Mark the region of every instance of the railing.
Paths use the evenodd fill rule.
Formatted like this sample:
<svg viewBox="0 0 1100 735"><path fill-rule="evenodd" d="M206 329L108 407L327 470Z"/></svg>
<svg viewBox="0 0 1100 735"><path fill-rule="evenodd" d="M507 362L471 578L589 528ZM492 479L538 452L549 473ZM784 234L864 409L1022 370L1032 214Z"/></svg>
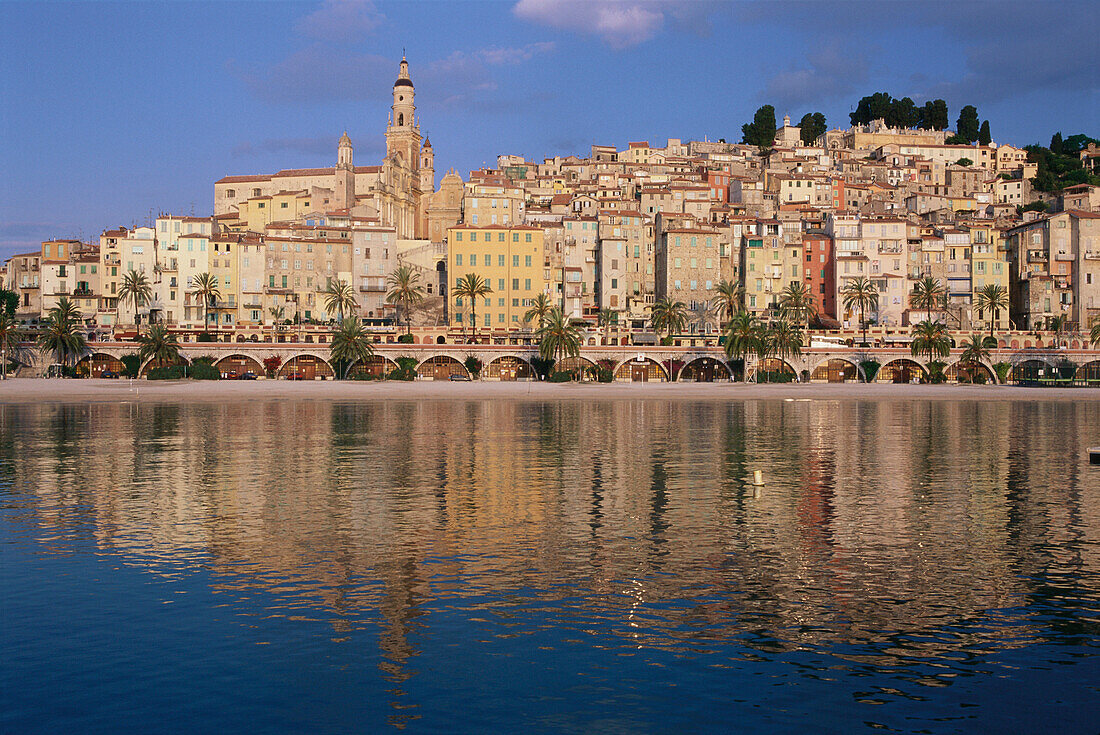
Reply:
<svg viewBox="0 0 1100 735"><path fill-rule="evenodd" d="M1028 262L1048 262L1048 256L1045 251L1028 251Z"/></svg>

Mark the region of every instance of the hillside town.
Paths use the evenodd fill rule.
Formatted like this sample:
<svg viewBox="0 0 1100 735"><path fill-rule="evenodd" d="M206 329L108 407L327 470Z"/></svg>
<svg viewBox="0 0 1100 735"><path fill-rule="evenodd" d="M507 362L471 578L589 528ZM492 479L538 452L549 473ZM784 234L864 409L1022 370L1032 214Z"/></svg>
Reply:
<svg viewBox="0 0 1100 735"><path fill-rule="evenodd" d="M287 341L324 330L338 315L325 296L336 285L350 292L338 310L359 316L378 341L390 341L404 329L436 342L506 343L533 335L532 307L547 303L624 345L654 339L654 305L680 302L687 318L667 335L672 340L717 338L728 315L713 307L719 294L732 292L745 310L765 321L779 316L785 293L799 292L811 303L806 322L817 330L904 330L933 316L953 331L1085 333L1100 317L1100 187L1085 182L1051 194L1033 189L1037 166L1023 149L1005 143L954 143L950 130L888 126L884 120L825 131L811 140L785 116L769 145L673 139L595 145L581 154L531 160L522 155L499 154L496 167L437 175L432 144L422 136L409 63L402 59L393 88L393 106L385 129L386 155L378 165L355 163L353 142L346 133L337 142L334 166L226 176L214 182L210 216L160 215L143 225L105 229L95 242L58 238L7 259L0 271L0 285L16 294L16 320L30 330L65 298L77 308L91 340L132 339L144 324L164 323L185 343L213 333L215 341ZM391 300L393 273L413 273L424 294L413 309ZM844 294L859 279L878 292L874 304L856 304ZM1093 143L1079 153L1084 169L1096 173L1100 153ZM912 298L931 278L938 286L935 300ZM1005 308L990 305L991 287L1006 295Z"/></svg>

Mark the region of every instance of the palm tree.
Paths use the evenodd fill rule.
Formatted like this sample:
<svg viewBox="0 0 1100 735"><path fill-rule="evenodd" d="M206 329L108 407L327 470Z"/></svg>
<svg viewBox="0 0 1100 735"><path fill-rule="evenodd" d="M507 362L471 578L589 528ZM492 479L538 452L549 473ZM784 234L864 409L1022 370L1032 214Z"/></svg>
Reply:
<svg viewBox="0 0 1100 735"><path fill-rule="evenodd" d="M771 323L767 329L767 337L771 344L771 351L781 358L794 357L800 357L803 339L800 326L792 323L785 319L780 319Z"/></svg>
<svg viewBox="0 0 1100 735"><path fill-rule="evenodd" d="M960 358L960 363L973 367L979 366L984 361L988 360L990 356L990 351L985 345L983 337L979 334L974 334L966 341L959 345L963 348Z"/></svg>
<svg viewBox="0 0 1100 735"><path fill-rule="evenodd" d="M931 310L946 298L946 290L938 279L931 276L925 276L916 282L910 295L911 305L919 309L927 309L927 321L931 321Z"/></svg>
<svg viewBox="0 0 1100 735"><path fill-rule="evenodd" d="M734 314L727 325L724 345L724 349L728 359L733 360L739 359L744 360L747 356L758 352L762 335L762 327L757 317L749 312L745 311L739 311ZM743 371L743 376L747 376L747 371Z"/></svg>
<svg viewBox="0 0 1100 735"><path fill-rule="evenodd" d="M140 346L138 354L143 365L148 361L163 366L178 364L181 360L180 348L175 334L171 333L166 324L155 324L150 327L146 334L139 337Z"/></svg>
<svg viewBox="0 0 1100 735"><path fill-rule="evenodd" d="M863 276L858 276L844 285L841 291L845 308L849 310L859 308L863 332L863 344L867 343L867 322L866 313L868 309L878 309L878 291L873 282Z"/></svg>
<svg viewBox="0 0 1100 735"><path fill-rule="evenodd" d="M474 340L476 338L477 323L476 318L476 300L494 292L487 281L475 273L468 273L457 280L456 285L452 292L457 301L464 298L469 299L471 307L471 326Z"/></svg>
<svg viewBox="0 0 1100 735"><path fill-rule="evenodd" d="M549 298L545 293L539 293L532 301L531 307L524 315L523 319L525 323L536 321L539 329L545 324L547 316L554 307Z"/></svg>
<svg viewBox="0 0 1100 735"><path fill-rule="evenodd" d="M1068 324L1068 316L1063 314L1048 318L1047 329L1055 333L1055 342L1056 346L1061 340L1061 337Z"/></svg>
<svg viewBox="0 0 1100 735"><path fill-rule="evenodd" d="M204 327L204 335L208 330L209 307L218 300L221 296L218 286L218 277L206 272L195 275L191 294L197 298L203 307Z"/></svg>
<svg viewBox="0 0 1100 735"><path fill-rule="evenodd" d="M609 307L602 307L598 313L598 322L601 327L610 327L613 323L617 323L617 312Z"/></svg>
<svg viewBox="0 0 1100 735"><path fill-rule="evenodd" d="M1006 288L998 284L988 284L978 291L976 301L978 308L992 313L990 321L990 336L993 336L994 329L1000 309L1008 310L1010 305Z"/></svg>
<svg viewBox="0 0 1100 735"><path fill-rule="evenodd" d="M1090 341L1093 346L1100 346L1100 319L1098 319L1093 325L1091 329L1090 336Z"/></svg>
<svg viewBox="0 0 1100 735"><path fill-rule="evenodd" d="M130 269L123 277L118 293L119 301L123 303L130 301L134 309L135 325L139 325L140 321L138 309L150 301L152 294L152 289L148 279L144 273L140 273Z"/></svg>
<svg viewBox="0 0 1100 735"><path fill-rule="evenodd" d="M559 362L566 357L574 357L579 355L582 340L580 327L575 324L571 318L566 317L560 308L555 306L551 310L542 326L535 332L539 340L539 354L544 359L554 359Z"/></svg>
<svg viewBox="0 0 1100 735"><path fill-rule="evenodd" d="M803 282L791 282L781 292L779 303L781 313L784 317L793 319L800 325L805 324L808 328L809 320L817 313L813 295L808 287Z"/></svg>
<svg viewBox="0 0 1100 735"><path fill-rule="evenodd" d="M744 296L744 290L740 285L732 281L721 280L714 289L716 294L711 300L711 305L717 313L720 319L732 320L737 313L743 308Z"/></svg>
<svg viewBox="0 0 1100 735"><path fill-rule="evenodd" d="M282 322L285 318L285 307L281 305L269 307L269 312L273 318L273 335L279 331Z"/></svg>
<svg viewBox="0 0 1100 735"><path fill-rule="evenodd" d="M353 287L341 279L333 279L329 278L324 292L326 311L330 313L337 312L339 322L343 322L345 310L354 312L357 304Z"/></svg>
<svg viewBox="0 0 1100 735"><path fill-rule="evenodd" d="M658 301L651 306L651 320L654 330L659 333L663 330L667 331L667 335L670 340L674 331L683 331L687 323L687 316L685 303L678 301L673 301L667 297Z"/></svg>
<svg viewBox="0 0 1100 735"><path fill-rule="evenodd" d="M343 378L346 379L352 365L358 362L365 362L371 359L374 353L370 338L359 319L354 316L346 320L342 319L332 336L330 348L330 356L334 363L340 363L344 365Z"/></svg>
<svg viewBox="0 0 1100 735"><path fill-rule="evenodd" d="M399 306L405 314L407 330L407 334L411 334L411 314L412 308L420 304L424 298L424 289L419 285L420 273L407 264L403 264L387 277L387 282L390 288L387 294L387 300Z"/></svg>
<svg viewBox="0 0 1100 735"><path fill-rule="evenodd" d="M87 350L87 344L81 321L81 315L76 306L66 297L62 297L56 306L50 309L38 339L40 349L53 354L59 363L67 367L71 358L80 358Z"/></svg>
<svg viewBox="0 0 1100 735"><path fill-rule="evenodd" d="M914 356L927 355L930 362L937 357L947 357L950 353L950 339L945 325L939 321L923 321L915 326L912 335L911 352Z"/></svg>
<svg viewBox="0 0 1100 735"><path fill-rule="evenodd" d="M6 379L6 370L9 355L18 356L20 349L19 345L20 341L17 323L0 302L0 379Z"/></svg>

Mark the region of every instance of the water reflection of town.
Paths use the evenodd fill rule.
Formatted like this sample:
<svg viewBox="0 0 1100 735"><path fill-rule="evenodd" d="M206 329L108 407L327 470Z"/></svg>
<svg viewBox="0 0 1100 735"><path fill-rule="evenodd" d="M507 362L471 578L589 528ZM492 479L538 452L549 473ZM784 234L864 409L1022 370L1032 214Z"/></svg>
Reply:
<svg viewBox="0 0 1100 735"><path fill-rule="evenodd" d="M0 407L0 459L11 469L9 493L26 498L29 532L48 545L68 535L92 534L99 545L168 573L193 564L212 569L222 593L244 597L259 586L271 597L272 612L324 619L336 636L378 627L384 674L397 686L414 671L409 661L432 632L429 612L443 605L483 620L515 606L538 602L537 625L602 630L633 646L689 649L732 640L760 652L844 646L854 663L876 666L983 645L984 625L937 635L949 625L1056 598L1097 599L1100 486L1083 453L1089 437L1100 437L1100 403L824 402L666 403L403 402L349 405L283 401L221 405L108 405ZM1017 615L987 635L1022 646L1059 623L1057 610L1047 610L1042 628ZM750 484L755 469L764 473L764 488ZM1060 623L1072 630L1073 610Z"/></svg>

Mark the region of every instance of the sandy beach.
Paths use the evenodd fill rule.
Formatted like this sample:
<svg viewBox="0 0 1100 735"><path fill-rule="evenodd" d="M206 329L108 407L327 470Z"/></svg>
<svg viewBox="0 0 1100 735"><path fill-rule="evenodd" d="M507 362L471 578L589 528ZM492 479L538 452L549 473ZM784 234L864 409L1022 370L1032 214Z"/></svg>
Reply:
<svg viewBox="0 0 1100 735"><path fill-rule="evenodd" d="M722 400L909 400L1058 401L1100 400L1100 388L1025 388L1010 386L975 385L815 384L663 383L562 384L484 381L453 382L263 381L172 381L15 378L0 382L0 404L43 402L75 403L88 402L227 402L262 399L340 401L429 400L637 400L646 399L699 401Z"/></svg>

